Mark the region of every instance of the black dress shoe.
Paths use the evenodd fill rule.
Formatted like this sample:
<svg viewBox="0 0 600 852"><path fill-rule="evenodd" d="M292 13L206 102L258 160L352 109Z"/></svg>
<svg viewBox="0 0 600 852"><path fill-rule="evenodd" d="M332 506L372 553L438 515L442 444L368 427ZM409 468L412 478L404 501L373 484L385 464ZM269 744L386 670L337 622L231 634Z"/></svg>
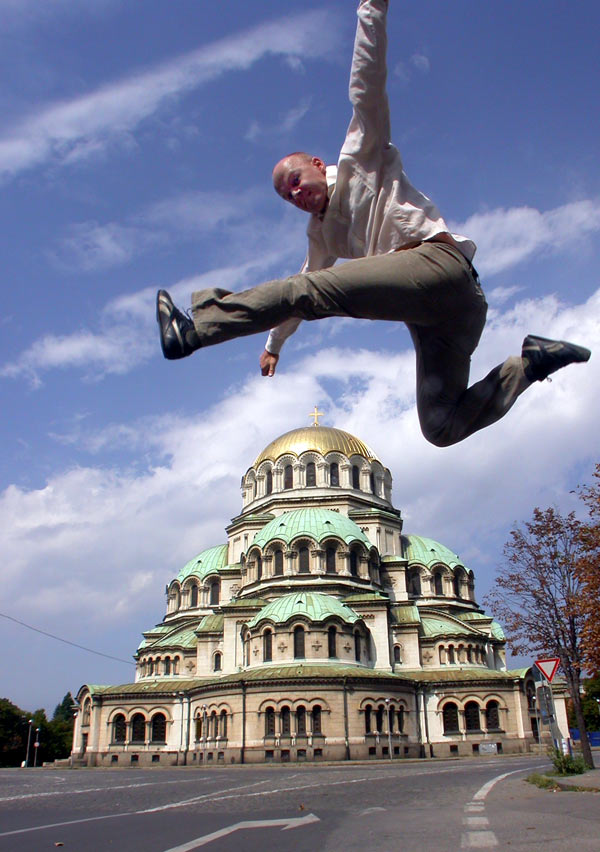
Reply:
<svg viewBox="0 0 600 852"><path fill-rule="evenodd" d="M523 340L522 352L525 376L530 381L542 381L556 371L572 363L587 362L592 354L587 348L564 341L548 339L533 335L529 335Z"/></svg>
<svg viewBox="0 0 600 852"><path fill-rule="evenodd" d="M184 313L176 307L167 291L159 290L157 294L157 321L159 325L162 351L165 358L171 360L179 359L189 355L201 346L192 320Z"/></svg>

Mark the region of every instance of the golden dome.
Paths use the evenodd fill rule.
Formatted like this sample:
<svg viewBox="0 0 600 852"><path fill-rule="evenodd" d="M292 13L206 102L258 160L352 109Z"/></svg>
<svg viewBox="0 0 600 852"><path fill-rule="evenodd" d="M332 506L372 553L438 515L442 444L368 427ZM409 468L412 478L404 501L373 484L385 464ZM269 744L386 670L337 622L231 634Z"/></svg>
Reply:
<svg viewBox="0 0 600 852"><path fill-rule="evenodd" d="M292 430L284 434L273 441L262 451L255 461L253 467L257 468L264 461L268 459L274 462L284 454L292 454L298 456L307 451L315 451L324 456L328 453L335 451L349 457L353 455L359 455L368 459L379 460L373 452L366 444L354 436L342 430L318 425L313 425Z"/></svg>

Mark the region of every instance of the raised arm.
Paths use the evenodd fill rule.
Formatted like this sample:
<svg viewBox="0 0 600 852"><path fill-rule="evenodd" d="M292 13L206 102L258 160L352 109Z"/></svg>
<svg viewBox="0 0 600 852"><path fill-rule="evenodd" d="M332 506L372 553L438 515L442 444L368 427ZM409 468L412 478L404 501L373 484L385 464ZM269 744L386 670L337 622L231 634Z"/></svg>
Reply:
<svg viewBox="0 0 600 852"><path fill-rule="evenodd" d="M388 4L387 0L362 0L357 11L358 19L350 77L349 96L353 109L353 114L342 153L349 154L367 153L371 148L388 146L391 134L388 99L386 90L387 68L386 60L387 46L386 23Z"/></svg>

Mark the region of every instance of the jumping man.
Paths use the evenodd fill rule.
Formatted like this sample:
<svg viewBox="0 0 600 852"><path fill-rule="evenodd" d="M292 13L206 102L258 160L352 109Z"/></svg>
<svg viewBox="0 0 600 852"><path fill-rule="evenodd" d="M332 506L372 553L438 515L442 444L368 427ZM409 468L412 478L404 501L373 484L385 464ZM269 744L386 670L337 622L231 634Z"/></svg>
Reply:
<svg viewBox="0 0 600 852"><path fill-rule="evenodd" d="M285 279L271 281L237 294L216 287L192 293L191 319L174 305L167 291L158 291L157 312L164 358L180 359L203 347L271 329L260 363L262 375L274 376L283 343L302 321L338 316L405 322L410 332L417 357L417 409L422 432L436 446L450 446L502 418L525 389L566 365L589 360L590 350L573 344L530 335L523 340L521 355L508 358L477 383L468 386L471 357L485 325L487 306L472 260L477 246L465 236L451 233L436 206L408 182L398 150L391 144L389 108L386 90L386 30L387 0L360 0L349 91L353 114L336 166L327 166L319 157L298 151L277 162L273 172L274 188L281 197L309 215L307 257L300 273ZM334 266L339 258L350 260Z"/></svg>

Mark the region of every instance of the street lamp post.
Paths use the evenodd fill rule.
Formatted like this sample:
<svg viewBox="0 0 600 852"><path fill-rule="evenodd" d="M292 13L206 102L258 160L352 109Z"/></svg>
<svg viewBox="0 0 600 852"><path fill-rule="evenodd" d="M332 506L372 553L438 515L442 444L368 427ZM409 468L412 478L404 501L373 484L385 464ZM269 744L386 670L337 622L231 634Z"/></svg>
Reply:
<svg viewBox="0 0 600 852"><path fill-rule="evenodd" d="M33 763L34 769L37 765L38 750L40 745L39 737L40 731L40 727L36 728L34 746L34 765Z"/></svg>
<svg viewBox="0 0 600 852"><path fill-rule="evenodd" d="M388 747L388 751L389 759L393 761L392 748L392 739L390 719L390 699L386 697L385 701L387 710L387 719Z"/></svg>
<svg viewBox="0 0 600 852"><path fill-rule="evenodd" d="M33 724L33 719L29 719L29 723L27 743L26 756L24 766L29 768L29 760L31 741L32 728Z"/></svg>

